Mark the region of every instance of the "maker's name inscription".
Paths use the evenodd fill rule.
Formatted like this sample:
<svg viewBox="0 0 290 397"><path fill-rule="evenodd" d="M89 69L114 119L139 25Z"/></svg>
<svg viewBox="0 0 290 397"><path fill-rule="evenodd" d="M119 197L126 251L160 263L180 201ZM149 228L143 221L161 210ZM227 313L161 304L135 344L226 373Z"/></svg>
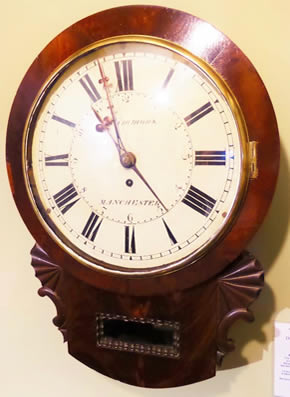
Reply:
<svg viewBox="0 0 290 397"><path fill-rule="evenodd" d="M159 202L156 200L140 200L136 199L126 200L119 199L121 200L115 199L116 200L108 199L104 199L102 200L101 201L101 205L106 207L107 206L153 206L159 206Z"/></svg>

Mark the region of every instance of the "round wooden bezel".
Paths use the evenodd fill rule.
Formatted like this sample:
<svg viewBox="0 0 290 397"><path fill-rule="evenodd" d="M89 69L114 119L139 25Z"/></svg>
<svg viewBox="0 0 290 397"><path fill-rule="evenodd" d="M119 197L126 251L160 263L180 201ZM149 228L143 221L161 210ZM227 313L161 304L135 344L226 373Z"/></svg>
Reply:
<svg viewBox="0 0 290 397"><path fill-rule="evenodd" d="M244 54L223 34L207 23L198 18L180 11L156 6L125 6L104 11L88 17L74 24L52 40L36 59L27 72L17 92L10 115L7 134L7 165L10 183L14 198L20 214L37 243L46 251L51 260L81 280L99 288L131 295L151 295L164 294L191 287L211 278L222 270L239 255L257 230L263 219L271 201L275 186L279 167L279 137L275 116L269 96L256 70ZM257 142L257 157L258 177L250 180L245 198L234 223L223 239L198 261L174 272L162 275L133 278L108 274L84 265L80 263L59 247L43 228L33 209L26 189L22 161L22 149L25 124L34 101L44 83L57 67L77 51L99 40L120 35L144 35L168 40L182 47L209 64L226 82L235 96L241 109L247 126L249 141Z"/></svg>

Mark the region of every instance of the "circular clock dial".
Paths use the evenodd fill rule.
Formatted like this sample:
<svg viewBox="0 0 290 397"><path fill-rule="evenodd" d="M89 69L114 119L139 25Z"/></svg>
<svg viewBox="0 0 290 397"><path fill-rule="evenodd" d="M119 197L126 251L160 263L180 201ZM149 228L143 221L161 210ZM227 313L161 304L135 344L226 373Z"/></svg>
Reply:
<svg viewBox="0 0 290 397"><path fill-rule="evenodd" d="M164 268L172 269L197 258L215 242L232 222L245 189L246 181L244 150L246 135L236 103L224 83L204 64L166 42L126 37L104 42L75 55L52 76L43 89L32 110L26 133L25 157L27 168L27 183L34 206L46 229L61 246L86 264L111 271L139 273L164 271Z"/></svg>

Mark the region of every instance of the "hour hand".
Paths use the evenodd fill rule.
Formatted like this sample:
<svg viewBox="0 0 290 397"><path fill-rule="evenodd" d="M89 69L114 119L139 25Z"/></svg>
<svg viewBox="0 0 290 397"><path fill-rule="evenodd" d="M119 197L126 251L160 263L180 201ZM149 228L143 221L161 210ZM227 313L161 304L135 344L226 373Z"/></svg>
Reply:
<svg viewBox="0 0 290 397"><path fill-rule="evenodd" d="M96 127L97 131L101 132L106 130L112 124L112 120L107 117L106 117L103 119L96 107L97 106L93 103L91 106L93 111L99 122Z"/></svg>
<svg viewBox="0 0 290 397"><path fill-rule="evenodd" d="M96 129L98 132L102 132L106 131L109 135L114 143L118 151L121 163L123 162L121 160L123 155L126 152L121 142L117 141L113 136L110 130L110 126L111 126L113 122L112 119L107 116L103 118L102 117L94 104L91 105L93 111L99 122L100 123L96 125Z"/></svg>

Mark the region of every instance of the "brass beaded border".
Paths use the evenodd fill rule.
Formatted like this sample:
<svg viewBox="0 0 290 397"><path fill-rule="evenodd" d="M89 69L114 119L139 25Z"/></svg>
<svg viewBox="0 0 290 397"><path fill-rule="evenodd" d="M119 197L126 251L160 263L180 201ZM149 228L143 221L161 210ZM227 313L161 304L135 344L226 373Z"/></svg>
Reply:
<svg viewBox="0 0 290 397"><path fill-rule="evenodd" d="M180 358L180 326L179 322L174 322L163 320L148 318L144 318L130 317L123 315L103 313L96 313L96 340L97 338L96 346L113 350L156 356L176 359ZM168 329L173 330L173 344L169 346L156 345L143 343L134 343L114 340L113 338L104 336L104 319L113 320L120 320L126 322L134 322L140 324L151 324L158 329L165 327Z"/></svg>

